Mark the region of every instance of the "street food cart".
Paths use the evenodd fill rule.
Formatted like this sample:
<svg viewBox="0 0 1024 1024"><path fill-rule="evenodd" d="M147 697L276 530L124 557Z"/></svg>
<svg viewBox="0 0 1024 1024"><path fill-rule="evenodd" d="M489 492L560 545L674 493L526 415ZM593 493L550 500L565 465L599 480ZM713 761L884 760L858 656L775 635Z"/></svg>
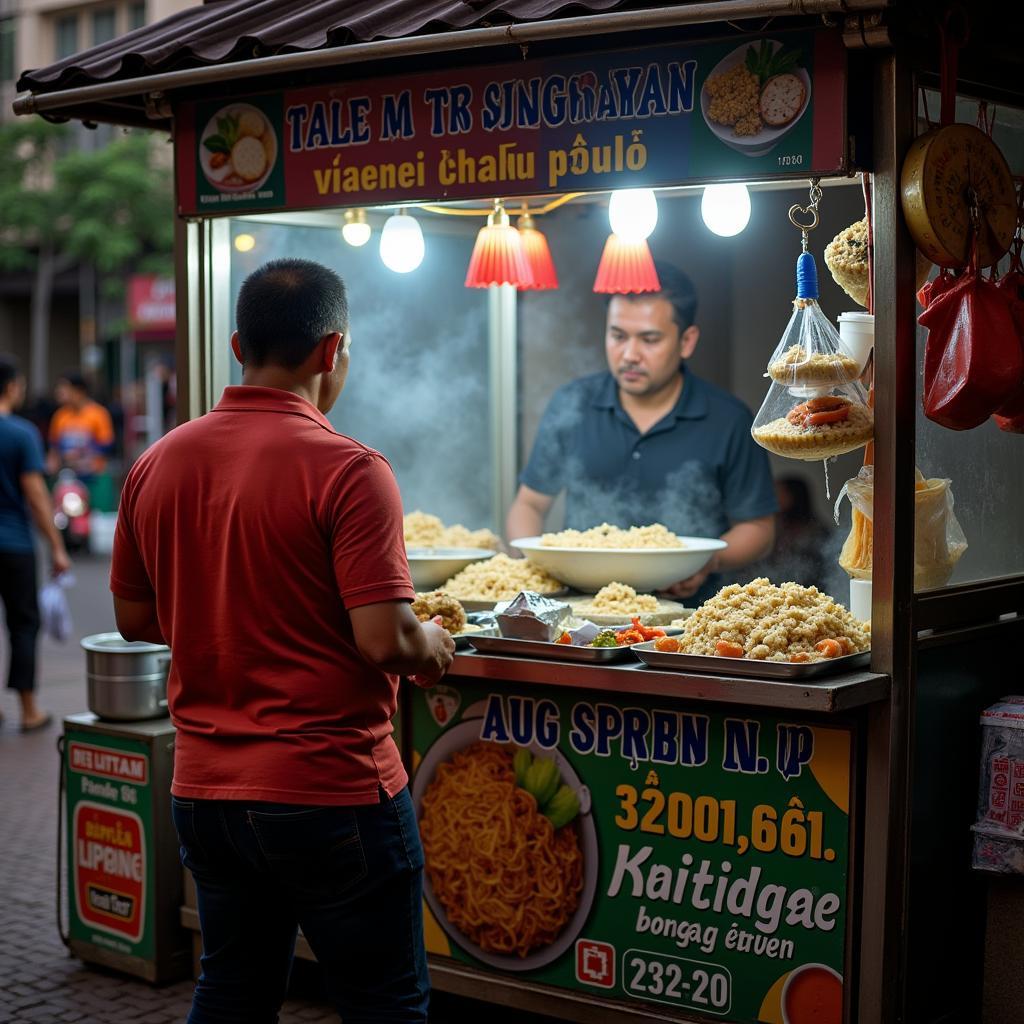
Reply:
<svg viewBox="0 0 1024 1024"><path fill-rule="evenodd" d="M239 371L228 363L232 299L246 273L272 255L304 255L340 266L353 291L355 350L345 427L392 458L408 505L496 528L511 496L537 397L522 382L561 374L581 354L570 325L583 317L570 298L504 286L464 290L461 279L479 221L470 217L500 197L512 213L525 201L548 231L565 280L594 273L593 225L610 190L645 186L682 211L706 182L748 182L764 206L805 202L808 179L821 179L824 211L845 203L840 227L862 215L859 173L870 173L874 309L874 514L870 665L813 680L681 672L630 664L568 664L532 657L460 652L445 688L404 691L400 736L422 825L433 831L435 858L466 856L443 833L497 800L486 788L438 786L455 761L468 770L510 744L551 760L580 803L569 837L522 837L510 817L484 840L550 859L548 912L530 923L516 910L511 870L486 921L466 911L479 894L448 894L428 856L427 942L435 987L573 1020L950 1021L977 1019L983 979L984 887L969 871L979 711L1020 681L1013 654L1024 638L1024 550L1019 438L987 426L967 435L940 430L920 414L915 249L901 211L900 169L913 140L927 125L921 99L938 84L937 30L920 5L869 0L742 0L623 9L611 2L402 7L361 18L330 2L304 15L231 1L204 6L23 78L18 113L164 128L175 140L178 394L182 419L204 414ZM725 143L706 116L705 84L713 68L766 42L800 49L804 95L792 130L764 148ZM961 54L958 119L974 121L985 98L1000 103L993 133L1019 175L1024 169L1024 103L1019 60L979 7ZM687 267L712 266L722 335L732 340L707 354L738 391L760 401L763 363L779 333L741 315L764 299L758 282L740 276L741 256L710 244ZM915 464L956 483L959 515L971 545L951 585L914 593ZM382 279L353 256L338 264L343 217L380 230L393 215L419 217L436 261L430 276ZM784 263L790 281L796 236L781 216L751 266L766 280ZM382 319L362 330L360 302ZM377 375L358 378L361 349Z"/></svg>

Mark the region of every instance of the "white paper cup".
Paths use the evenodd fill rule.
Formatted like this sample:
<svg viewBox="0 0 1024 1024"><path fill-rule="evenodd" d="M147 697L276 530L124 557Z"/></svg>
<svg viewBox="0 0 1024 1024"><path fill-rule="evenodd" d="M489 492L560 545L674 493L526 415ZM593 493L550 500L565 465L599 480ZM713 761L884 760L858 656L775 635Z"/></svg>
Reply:
<svg viewBox="0 0 1024 1024"><path fill-rule="evenodd" d="M859 364L859 372L863 372L874 344L874 316L868 312L843 312L837 317L840 338L844 351Z"/></svg>
<svg viewBox="0 0 1024 1024"><path fill-rule="evenodd" d="M850 612L857 619L863 622L870 622L872 607L872 582L868 580L850 579Z"/></svg>

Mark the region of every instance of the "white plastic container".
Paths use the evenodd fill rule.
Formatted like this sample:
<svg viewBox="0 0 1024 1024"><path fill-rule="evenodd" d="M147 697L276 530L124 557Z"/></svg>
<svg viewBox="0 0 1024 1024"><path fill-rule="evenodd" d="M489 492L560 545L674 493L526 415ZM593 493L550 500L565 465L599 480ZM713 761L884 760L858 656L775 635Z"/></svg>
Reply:
<svg viewBox="0 0 1024 1024"><path fill-rule="evenodd" d="M853 311L841 313L838 317L839 335L846 353L858 363L862 373L867 363L874 344L874 315L864 312Z"/></svg>
<svg viewBox="0 0 1024 1024"><path fill-rule="evenodd" d="M872 584L871 580L850 579L850 612L857 619L864 622L870 622L872 610Z"/></svg>

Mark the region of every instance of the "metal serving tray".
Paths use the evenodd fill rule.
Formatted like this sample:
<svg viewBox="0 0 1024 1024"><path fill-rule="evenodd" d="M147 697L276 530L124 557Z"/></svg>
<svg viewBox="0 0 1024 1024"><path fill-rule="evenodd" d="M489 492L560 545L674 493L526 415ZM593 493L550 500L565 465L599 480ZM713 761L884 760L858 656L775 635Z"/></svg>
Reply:
<svg viewBox="0 0 1024 1024"><path fill-rule="evenodd" d="M654 640L631 647L633 651L646 665L682 672L799 681L867 667L870 662L870 651L812 663L795 663L662 652L654 649Z"/></svg>
<svg viewBox="0 0 1024 1024"><path fill-rule="evenodd" d="M493 637L498 636L498 629L496 625L491 626L485 626L476 631L457 634L452 635L455 642L456 650L462 650L469 647L471 639L486 637Z"/></svg>
<svg viewBox="0 0 1024 1024"><path fill-rule="evenodd" d="M557 660L590 663L606 663L618 660L629 655L633 647L598 648L577 646L538 641L513 639L497 636L483 636L479 634L473 634L467 638L470 646L483 653L509 654L519 656L532 656Z"/></svg>

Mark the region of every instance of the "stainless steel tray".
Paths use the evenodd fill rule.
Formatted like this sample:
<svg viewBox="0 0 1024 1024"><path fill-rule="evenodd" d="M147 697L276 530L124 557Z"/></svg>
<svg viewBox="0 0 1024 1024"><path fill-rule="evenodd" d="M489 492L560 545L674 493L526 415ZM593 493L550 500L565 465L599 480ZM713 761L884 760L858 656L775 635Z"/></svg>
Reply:
<svg viewBox="0 0 1024 1024"><path fill-rule="evenodd" d="M654 649L654 641L632 646L633 652L648 666L683 672L800 681L866 667L870 664L870 651L812 663L795 663L662 652Z"/></svg>
<svg viewBox="0 0 1024 1024"><path fill-rule="evenodd" d="M531 656L558 660L591 663L607 663L627 657L633 649L629 647L603 648L583 647L537 641L513 639L497 636L485 636L475 634L467 638L470 646L484 653L507 654L521 656Z"/></svg>
<svg viewBox="0 0 1024 1024"><path fill-rule="evenodd" d="M498 630L496 625L486 626L477 631L469 632L458 634L453 634L453 639L457 650L467 649L470 645L471 639L483 637L493 637L498 635Z"/></svg>

